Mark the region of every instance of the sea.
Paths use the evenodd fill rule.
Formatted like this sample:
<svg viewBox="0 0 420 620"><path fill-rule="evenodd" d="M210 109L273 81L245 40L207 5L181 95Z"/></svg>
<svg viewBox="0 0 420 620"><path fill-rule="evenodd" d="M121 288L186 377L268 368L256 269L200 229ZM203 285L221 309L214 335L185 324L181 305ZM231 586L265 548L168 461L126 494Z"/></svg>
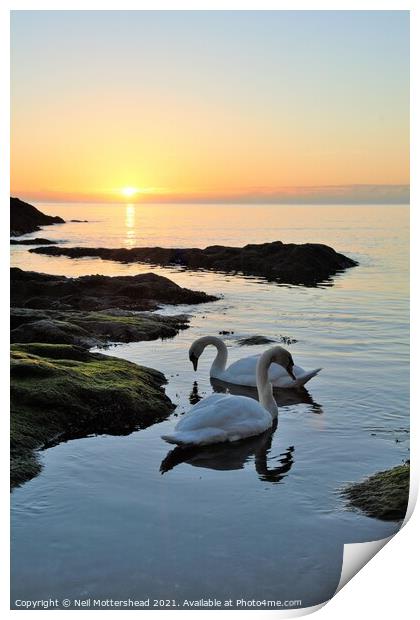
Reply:
<svg viewBox="0 0 420 620"><path fill-rule="evenodd" d="M56 598L60 601L101 600L149 600L150 608L184 608L187 600L232 600L231 608L245 608L236 601L276 602L277 609L290 600L306 608L331 598L340 580L344 544L383 539L397 532L402 524L370 518L348 507L341 493L345 485L409 460L409 207L382 205L238 205L38 204L44 213L64 217L66 224L50 226L28 237L44 236L63 246L116 247L199 247L269 242L324 243L360 263L314 287L284 285L249 276L120 263L93 258L72 259L29 253L30 246L12 246L11 264L22 269L74 277L87 274L130 275L152 271L188 288L219 296L218 301L195 306L164 306L158 311L164 314L188 314L191 326L172 339L111 345L100 352L161 370L167 378L166 392L176 405L174 413L163 422L125 436L99 435L65 441L41 451L42 472L12 492L12 607L17 601ZM171 431L192 402L213 392L208 372L216 351L206 348L195 374L187 355L190 344L202 335L219 335L227 343L230 361L263 351L267 346L241 346L238 340L256 335L287 343L296 363L306 369L323 368L300 392L283 390L279 398L279 417L273 431L247 442L203 449L180 458L160 436Z"/></svg>

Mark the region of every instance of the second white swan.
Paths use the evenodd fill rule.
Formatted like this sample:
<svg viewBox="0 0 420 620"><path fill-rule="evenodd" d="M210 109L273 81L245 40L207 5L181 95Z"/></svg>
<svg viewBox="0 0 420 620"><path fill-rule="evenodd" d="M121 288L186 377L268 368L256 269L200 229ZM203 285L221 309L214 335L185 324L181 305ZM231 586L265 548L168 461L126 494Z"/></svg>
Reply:
<svg viewBox="0 0 420 620"><path fill-rule="evenodd" d="M208 345L212 345L216 347L217 353L210 370L210 377L228 383L239 385L256 387L256 368L260 355L254 355L245 357L235 362L226 368L228 352L226 345L220 338L212 336L204 336L194 341L189 350L189 358L192 363L195 371L197 368L199 358L204 350ZM292 357L290 355L290 362L288 367L284 367L278 363L273 363L269 369L269 380L275 388L294 388L302 386L306 383L319 372L321 368L309 371L306 371L302 368L294 364Z"/></svg>
<svg viewBox="0 0 420 620"><path fill-rule="evenodd" d="M174 432L161 437L168 442L180 445L206 445L223 442L232 442L259 434L270 428L274 420L278 415L278 408L274 398L268 372L271 365L276 363L289 372L293 361L289 352L280 346L276 346L267 350L260 356L256 368L256 380L258 392L259 402L250 397L236 395L215 393L197 403L176 425Z"/></svg>

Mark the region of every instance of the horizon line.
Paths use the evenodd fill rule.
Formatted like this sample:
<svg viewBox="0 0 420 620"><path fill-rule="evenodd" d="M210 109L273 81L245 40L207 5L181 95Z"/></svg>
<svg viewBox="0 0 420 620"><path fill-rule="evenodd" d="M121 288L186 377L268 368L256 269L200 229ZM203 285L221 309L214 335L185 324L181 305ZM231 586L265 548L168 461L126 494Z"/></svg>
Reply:
<svg viewBox="0 0 420 620"><path fill-rule="evenodd" d="M121 190L107 190L90 194L80 193L73 195L69 192L49 190L13 191L13 195L22 199L36 202L53 203L106 204L253 204L287 204L291 205L310 204L410 204L410 184L344 184L340 185L255 187L244 189L236 189L226 193L206 191L186 192L143 192L139 190L129 197L121 197Z"/></svg>
<svg viewBox="0 0 420 620"><path fill-rule="evenodd" d="M28 199L22 201L30 200L31 203L40 204L72 204L76 205L131 206L158 206L162 205L173 206L180 206L185 205L192 206L196 205L213 206L248 206L252 207L265 206L312 206L317 207L330 206L410 206L410 201L394 201L396 202L376 201L372 202L366 201L352 201L343 202L333 201L313 202L257 201L252 202L240 201L160 201L151 202L147 201L123 201L77 200ZM19 198L17 195L13 197Z"/></svg>

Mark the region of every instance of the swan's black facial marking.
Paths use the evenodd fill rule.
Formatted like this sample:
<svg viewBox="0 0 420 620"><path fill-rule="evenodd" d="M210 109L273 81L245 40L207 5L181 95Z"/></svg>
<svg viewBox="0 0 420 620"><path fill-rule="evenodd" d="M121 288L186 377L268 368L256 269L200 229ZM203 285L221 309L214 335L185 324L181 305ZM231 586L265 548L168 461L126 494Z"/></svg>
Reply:
<svg viewBox="0 0 420 620"><path fill-rule="evenodd" d="M292 357L290 355L290 358L287 366L286 369L289 375L294 381L296 380L296 376L294 374L293 370L294 362Z"/></svg>
<svg viewBox="0 0 420 620"><path fill-rule="evenodd" d="M194 355L196 354L192 352L189 354L189 358L193 365L194 371L196 371L198 366L198 356Z"/></svg>

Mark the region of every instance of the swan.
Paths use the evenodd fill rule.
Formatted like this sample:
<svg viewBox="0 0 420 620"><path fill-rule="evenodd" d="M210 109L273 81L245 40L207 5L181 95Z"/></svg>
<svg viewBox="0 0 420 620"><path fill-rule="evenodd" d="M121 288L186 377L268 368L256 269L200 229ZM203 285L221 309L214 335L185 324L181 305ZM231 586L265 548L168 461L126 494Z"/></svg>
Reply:
<svg viewBox="0 0 420 620"><path fill-rule="evenodd" d="M194 341L189 350L189 358L192 363L195 371L197 370L198 360L206 346L211 345L215 346L217 350L217 354L212 364L210 371L210 377L227 383L246 386L256 387L256 367L260 355L254 355L243 358L235 362L226 368L228 353L226 345L220 338L211 336L204 336ZM321 367L311 371L306 371L302 368L295 365L292 360L290 366L286 368L279 364L275 363L270 367L269 374L269 379L274 388L294 388L302 386L321 371Z"/></svg>
<svg viewBox="0 0 420 620"><path fill-rule="evenodd" d="M293 360L291 354L281 346L275 346L265 351L259 358L256 367L256 379L259 401L245 396L215 393L200 401L178 422L173 433L161 436L169 443L185 446L197 446L225 442L233 442L260 434L270 428L278 415L278 407L273 395L273 391L268 372L271 364L276 363L292 374Z"/></svg>

